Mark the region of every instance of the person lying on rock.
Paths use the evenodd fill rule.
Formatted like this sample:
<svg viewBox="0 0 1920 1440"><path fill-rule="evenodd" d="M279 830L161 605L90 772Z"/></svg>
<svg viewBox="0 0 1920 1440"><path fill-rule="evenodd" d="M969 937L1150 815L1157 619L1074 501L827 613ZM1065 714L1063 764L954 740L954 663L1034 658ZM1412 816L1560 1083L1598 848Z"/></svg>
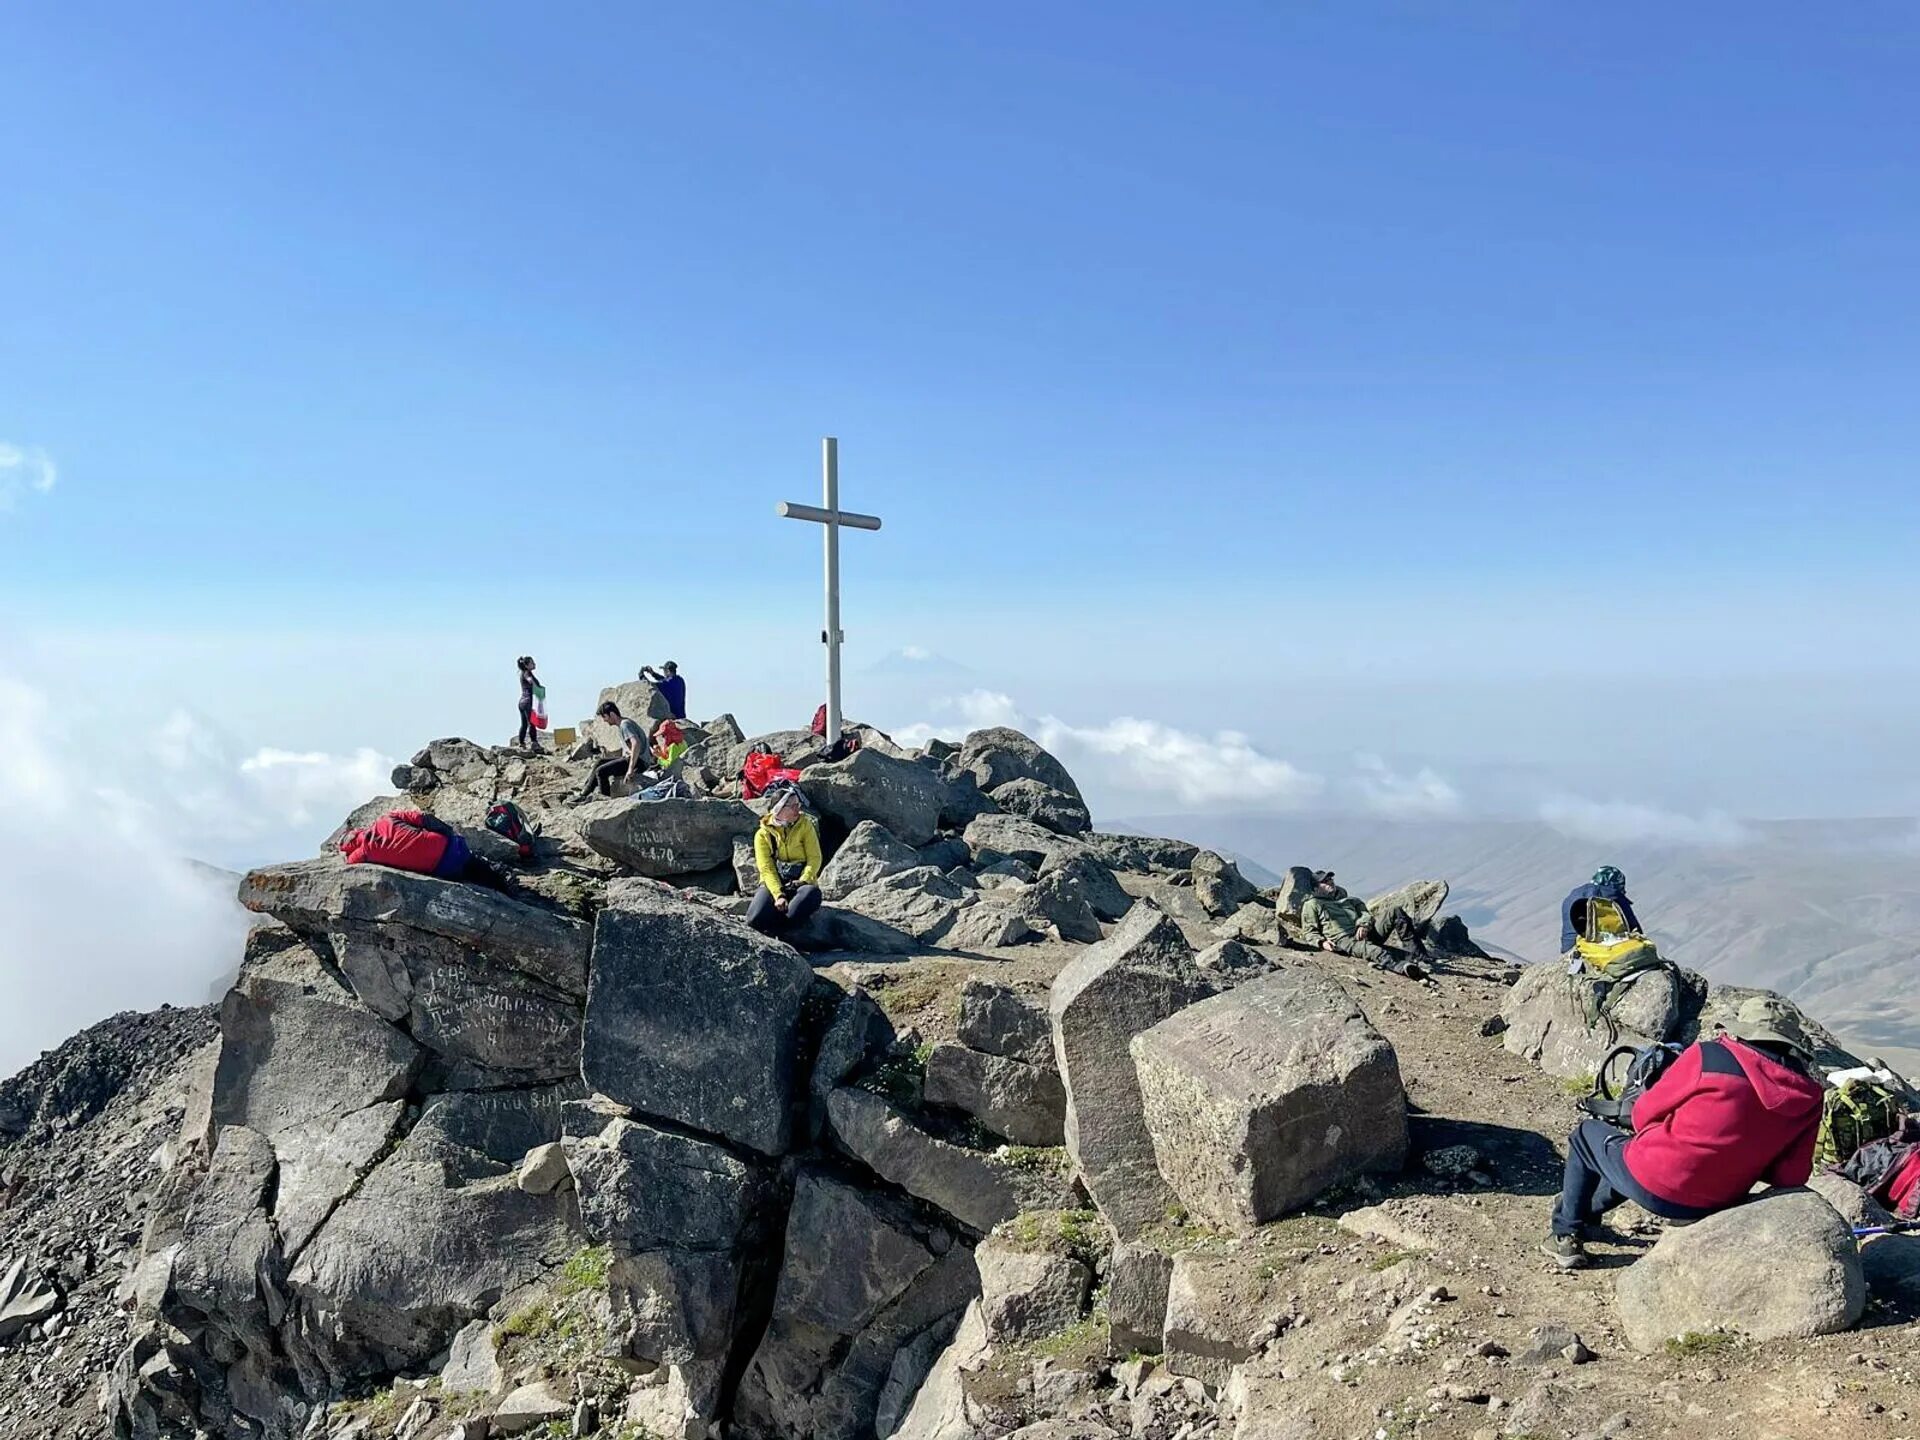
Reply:
<svg viewBox="0 0 1920 1440"><path fill-rule="evenodd" d="M761 882L745 916L747 925L765 934L778 935L803 921L820 908L823 896L815 883L823 864L818 834L811 818L805 814L800 789L790 783L775 786L767 792L767 806L754 837L754 859Z"/></svg>
<svg viewBox="0 0 1920 1440"><path fill-rule="evenodd" d="M1315 871L1313 891L1301 906L1300 921L1308 936L1323 950L1365 960L1381 969L1416 979L1424 979L1430 968L1421 925L1396 904L1387 906L1378 914L1370 912L1366 904L1335 883L1332 871Z"/></svg>
<svg viewBox="0 0 1920 1440"><path fill-rule="evenodd" d="M486 861L472 854L465 839L439 818L418 810L399 810L388 813L367 827L350 831L339 842L339 849L348 865L372 864L478 885L505 892L508 886L504 876Z"/></svg>
<svg viewBox="0 0 1920 1440"><path fill-rule="evenodd" d="M1744 1201L1757 1181L1780 1187L1803 1186L1811 1176L1823 1104L1823 1084L1811 1075L1807 1038L1788 1034L1761 1002L1744 1004L1727 1029L1684 1050L1632 1106L1632 1135L1598 1119L1583 1120L1570 1135L1562 1190L1543 1251L1563 1270L1577 1269L1589 1262L1584 1243L1606 1212L1628 1199L1656 1216L1675 1221L1692 1221Z"/></svg>
<svg viewBox="0 0 1920 1440"><path fill-rule="evenodd" d="M582 801L591 796L596 786L603 797L610 797L612 781L616 778L638 781L650 778L645 768L645 761L652 756L648 733L637 721L623 717L617 704L609 700L601 704L597 712L598 719L616 728L621 744L621 752L595 766L579 796Z"/></svg>

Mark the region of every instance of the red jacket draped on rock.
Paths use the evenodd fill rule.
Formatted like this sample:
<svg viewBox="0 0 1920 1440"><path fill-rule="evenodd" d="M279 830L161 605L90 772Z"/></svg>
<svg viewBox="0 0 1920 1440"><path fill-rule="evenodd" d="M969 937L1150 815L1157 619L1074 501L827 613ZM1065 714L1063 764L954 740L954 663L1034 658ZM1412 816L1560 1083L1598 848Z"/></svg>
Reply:
<svg viewBox="0 0 1920 1440"><path fill-rule="evenodd" d="M340 849L348 864L373 863L424 874L434 874L445 856L452 834L444 823L418 810L397 810L385 815L368 827L350 832L341 842Z"/></svg>
<svg viewBox="0 0 1920 1440"><path fill-rule="evenodd" d="M1777 1186L1803 1186L1810 1177L1822 1107L1822 1086L1808 1075L1729 1035L1688 1047L1634 1106L1632 1120L1635 1133L1623 1153L1628 1170L1650 1194L1680 1206L1717 1210L1741 1200L1759 1180Z"/></svg>

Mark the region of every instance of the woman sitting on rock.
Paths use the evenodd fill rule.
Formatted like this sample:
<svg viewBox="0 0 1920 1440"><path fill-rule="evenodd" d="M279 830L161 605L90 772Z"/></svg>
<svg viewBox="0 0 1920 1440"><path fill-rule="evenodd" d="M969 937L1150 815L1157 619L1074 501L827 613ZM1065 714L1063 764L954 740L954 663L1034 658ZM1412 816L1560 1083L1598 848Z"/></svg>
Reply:
<svg viewBox="0 0 1920 1440"><path fill-rule="evenodd" d="M800 789L789 783L768 791L767 805L754 839L754 857L761 883L746 914L746 924L765 934L777 935L804 921L820 907L823 896L815 883L823 864L819 839L812 819L805 814Z"/></svg>

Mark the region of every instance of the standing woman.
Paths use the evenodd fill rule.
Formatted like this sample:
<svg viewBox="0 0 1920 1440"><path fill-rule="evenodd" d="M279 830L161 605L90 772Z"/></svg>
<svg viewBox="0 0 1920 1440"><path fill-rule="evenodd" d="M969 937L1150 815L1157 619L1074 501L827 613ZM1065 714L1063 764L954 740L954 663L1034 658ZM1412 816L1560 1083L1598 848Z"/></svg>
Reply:
<svg viewBox="0 0 1920 1440"><path fill-rule="evenodd" d="M524 748L529 748L536 753L540 752L537 727L533 723L533 711L535 690L539 683L535 670L535 659L530 656L522 656L516 661L519 674L520 694L518 705L520 723L516 744Z"/></svg>

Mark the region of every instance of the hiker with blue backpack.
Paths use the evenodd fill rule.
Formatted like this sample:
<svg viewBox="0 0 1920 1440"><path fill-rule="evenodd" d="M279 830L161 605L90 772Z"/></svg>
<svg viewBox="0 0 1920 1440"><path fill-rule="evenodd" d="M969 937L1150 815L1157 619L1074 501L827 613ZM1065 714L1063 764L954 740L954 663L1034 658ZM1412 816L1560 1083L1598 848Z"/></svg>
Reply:
<svg viewBox="0 0 1920 1440"><path fill-rule="evenodd" d="M1668 1221L1691 1222L1741 1202L1759 1181L1779 1188L1805 1185L1811 1175L1823 1112L1823 1086L1811 1072L1813 1044L1759 998L1743 1004L1723 1031L1668 1056L1670 1061L1625 1110L1631 1133L1597 1117L1582 1121L1570 1135L1561 1193L1543 1250L1562 1271L1587 1265L1586 1239L1595 1238L1600 1217L1627 1200Z"/></svg>

